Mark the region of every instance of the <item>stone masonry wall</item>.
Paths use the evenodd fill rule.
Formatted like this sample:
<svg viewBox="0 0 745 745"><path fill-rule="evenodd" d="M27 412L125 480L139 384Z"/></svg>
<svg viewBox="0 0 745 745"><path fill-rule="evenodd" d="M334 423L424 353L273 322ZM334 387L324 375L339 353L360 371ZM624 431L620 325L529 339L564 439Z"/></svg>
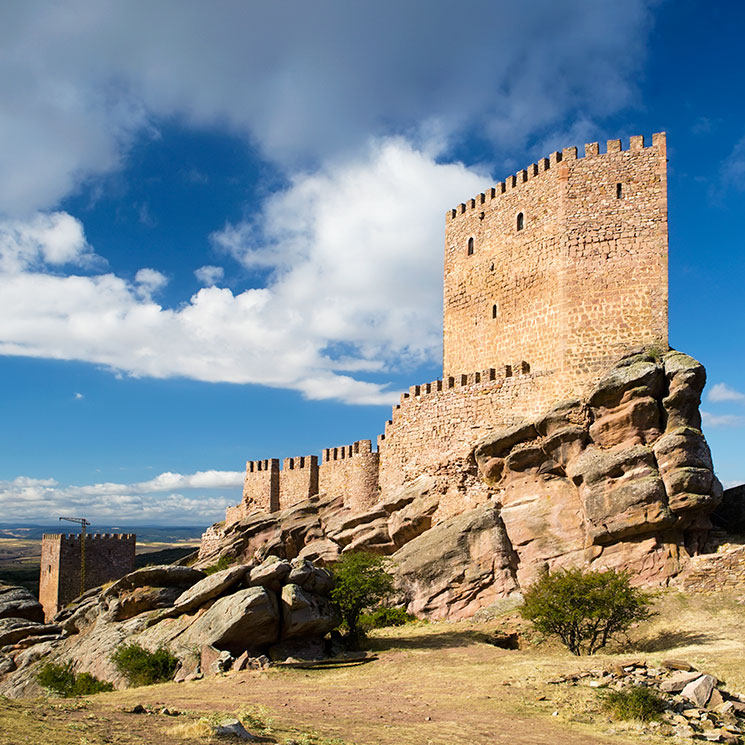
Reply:
<svg viewBox="0 0 745 745"><path fill-rule="evenodd" d="M629 349L650 343L667 349L667 216L665 135L655 134L651 147L644 147L643 137L631 137L629 150L622 150L620 140L607 141L607 153L600 154L597 142L585 146L585 158L577 158L577 148L567 148L544 159L447 213L444 284L444 376L491 367L510 359L527 359L536 370L558 372L557 387L564 397L571 395Z"/></svg>
<svg viewBox="0 0 745 745"><path fill-rule="evenodd" d="M384 435L379 438L381 493L384 499L391 497L407 482L424 473L435 474L445 466L460 461L464 466L476 442L491 431L538 414L556 401L554 376L550 373L532 371L527 362L455 377L451 377L422 386L414 386L401 396L401 403L394 408L392 419L387 422ZM484 501L489 491L481 481L471 484L466 504L450 505L443 499L439 515L443 518ZM463 491L452 494L454 499L464 499Z"/></svg>
<svg viewBox="0 0 745 745"><path fill-rule="evenodd" d="M279 510L279 494L280 482L279 459L267 459L257 461L247 461L246 466L246 472L244 480L243 495L240 512L247 514L251 511L258 510L269 512Z"/></svg>
<svg viewBox="0 0 745 745"><path fill-rule="evenodd" d="M319 490L329 495L342 494L345 498L345 505L356 510L365 510L377 501L379 493L378 485L379 453L372 451L372 444L370 440L361 440L348 446L324 449L319 481Z"/></svg>
<svg viewBox="0 0 745 745"><path fill-rule="evenodd" d="M81 540L79 535L45 534L42 538L42 550L39 597L47 619L51 619L57 611L80 595ZM134 570L136 534L88 534L85 540L85 590L96 587L121 577Z"/></svg>
<svg viewBox="0 0 745 745"><path fill-rule="evenodd" d="M686 570L675 580L675 585L685 592L696 591L706 593L713 593L730 590L745 590L745 547L741 547L726 552L714 554L706 554L692 558Z"/></svg>
<svg viewBox="0 0 745 745"><path fill-rule="evenodd" d="M318 457L314 455L310 455L284 459L283 467L280 473L279 487L280 501L280 507L284 509L317 494L319 490L319 474Z"/></svg>

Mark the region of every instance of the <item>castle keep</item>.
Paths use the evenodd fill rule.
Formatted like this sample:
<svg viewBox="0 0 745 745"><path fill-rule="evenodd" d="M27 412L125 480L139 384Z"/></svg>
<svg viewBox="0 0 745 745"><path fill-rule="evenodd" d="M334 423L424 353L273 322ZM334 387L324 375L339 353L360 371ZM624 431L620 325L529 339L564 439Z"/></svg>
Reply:
<svg viewBox="0 0 745 745"><path fill-rule="evenodd" d="M454 208L446 214L444 265L443 379L409 388L395 407L374 452L370 440L325 450L320 465L315 455L285 459L282 470L278 460L248 461L242 503L227 510L226 524L233 524L255 510L276 512L320 492L343 494L348 507L367 508L421 474L434 473L441 462L465 462L477 441L488 432L538 414L561 400L578 396L596 380L600 373L631 349L647 344L667 350L667 166L665 133L657 133L647 147L642 136L631 137L628 149L611 139L602 154L597 143L586 144L581 158L575 146L556 152ZM440 504L444 514L483 500L487 486L472 482L467 489L452 493L453 505Z"/></svg>
<svg viewBox="0 0 745 745"><path fill-rule="evenodd" d="M73 534L44 534L42 538L39 598L47 620L52 619L59 610L81 594L81 536ZM123 576L134 570L136 535L132 534L88 534L85 538L85 591Z"/></svg>

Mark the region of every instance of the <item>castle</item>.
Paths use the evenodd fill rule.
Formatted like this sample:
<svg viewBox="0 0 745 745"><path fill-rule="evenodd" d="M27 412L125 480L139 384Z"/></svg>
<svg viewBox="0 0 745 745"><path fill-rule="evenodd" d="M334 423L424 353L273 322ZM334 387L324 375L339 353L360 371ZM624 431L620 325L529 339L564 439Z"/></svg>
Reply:
<svg viewBox="0 0 745 745"><path fill-rule="evenodd" d="M42 538L39 598L47 621L51 620L59 610L81 594L81 536L73 534L44 534ZM85 591L120 577L134 570L136 534L90 534L85 536Z"/></svg>
<svg viewBox="0 0 745 745"><path fill-rule="evenodd" d="M247 462L242 503L227 510L225 527L256 511L277 512L320 492L344 494L344 505L359 511L371 506L421 474L434 473L443 462L465 464L476 442L488 432L535 415L562 400L578 396L627 351L645 345L668 349L667 306L667 166L665 133L657 133L648 146L641 135L632 137L626 150L619 140L609 140L602 154L597 142L585 145L584 158L572 147L556 152L446 212L444 267L443 379L409 388L394 408L374 451L370 440L324 450L320 465L316 455L286 458L281 470L278 459ZM486 495L484 484L473 483L452 493L451 513L463 508L463 499L476 504Z"/></svg>

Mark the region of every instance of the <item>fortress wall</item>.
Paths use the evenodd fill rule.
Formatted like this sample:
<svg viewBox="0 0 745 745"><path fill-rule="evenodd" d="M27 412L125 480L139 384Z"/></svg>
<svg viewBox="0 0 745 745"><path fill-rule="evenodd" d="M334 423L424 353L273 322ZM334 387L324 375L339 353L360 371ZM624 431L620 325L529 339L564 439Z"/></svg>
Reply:
<svg viewBox="0 0 745 745"><path fill-rule="evenodd" d="M444 354L443 373L445 377L488 368L509 360L526 359L541 370L552 370L560 366L560 350L546 340L561 336L561 320L558 308L560 289L557 279L560 267L558 242L561 208L556 152L551 157L507 179L448 213L446 219L444 275ZM516 222L519 212L524 215L524 229L517 231ZM468 253L471 239L473 254Z"/></svg>
<svg viewBox="0 0 745 745"><path fill-rule="evenodd" d="M631 137L629 149L622 150L620 140L607 141L607 154L599 154L596 142L585 146L585 157L577 159L575 147L565 150L562 178L566 179L566 205L564 221L565 289L561 310L566 332L564 363L568 386L575 387L589 374L609 366L632 346L653 345L666 350L668 345L668 315L667 166L665 134L655 134L651 146L644 147L644 137Z"/></svg>
<svg viewBox="0 0 745 745"><path fill-rule="evenodd" d="M40 599L47 619L52 618L58 610L80 595L81 549L80 535L66 535L52 534L42 536L42 558L40 578ZM136 534L87 534L85 541L85 590L102 585L109 581L117 579L134 570Z"/></svg>
<svg viewBox="0 0 745 745"><path fill-rule="evenodd" d="M319 491L333 496L343 493L345 506L358 510L363 510L373 505L378 499L379 453L372 451L372 444L370 440L362 440L347 446L325 449L322 458L322 463L319 470Z"/></svg>
<svg viewBox="0 0 745 745"><path fill-rule="evenodd" d="M279 459L267 459L256 461L247 461L242 503L246 514L252 511L259 510L267 512L273 512L279 510Z"/></svg>
<svg viewBox="0 0 745 745"><path fill-rule="evenodd" d="M380 486L383 499L389 498L407 482L424 473L437 474L444 464L460 461L467 469L467 460L475 443L491 430L516 423L524 418L536 416L556 401L555 376L549 372L530 372L526 362L447 379L422 386L414 386L402 396L401 404L394 408L392 419L386 424L385 433L379 440L380 462ZM450 506L441 502L441 514L455 513L484 501L488 493L486 486L480 483L472 487L477 491L468 494L469 504L464 504L462 490L451 497L460 501ZM450 473L454 484L458 481L456 474Z"/></svg>
<svg viewBox="0 0 745 745"><path fill-rule="evenodd" d="M318 457L313 455L285 458L279 479L279 496L280 508L284 509L317 494L319 490L319 474Z"/></svg>
<svg viewBox="0 0 745 745"><path fill-rule="evenodd" d="M561 397L577 394L605 367L627 351L646 343L667 346L667 238L666 151L664 134L656 134L650 147L644 147L643 137L632 137L625 151L618 140L609 141L602 155L596 142L586 145L582 159L573 147L551 155L447 213L444 286L444 375L454 375L466 370L487 368L504 359L528 358L537 369L557 371Z"/></svg>

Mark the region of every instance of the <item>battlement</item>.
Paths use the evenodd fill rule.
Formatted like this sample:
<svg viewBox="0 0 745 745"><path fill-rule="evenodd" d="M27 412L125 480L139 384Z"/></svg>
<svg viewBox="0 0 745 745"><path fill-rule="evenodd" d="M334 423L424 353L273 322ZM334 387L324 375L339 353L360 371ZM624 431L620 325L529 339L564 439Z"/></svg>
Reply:
<svg viewBox="0 0 745 745"><path fill-rule="evenodd" d="M136 542L136 534L132 534L114 533L110 534L104 533L86 533L86 541L108 541L112 540L117 541ZM42 534L42 542L55 541L59 542L63 540L68 541L80 541L82 534Z"/></svg>
<svg viewBox="0 0 745 745"><path fill-rule="evenodd" d="M266 460L247 461L246 466L246 471L252 473L257 472L275 471L279 471L279 459L264 459Z"/></svg>
<svg viewBox="0 0 745 745"><path fill-rule="evenodd" d="M339 460L343 460L347 458L351 458L363 454L368 454L372 452L372 444L371 440L359 440L350 445L324 449L322 455L322 463L324 464Z"/></svg>
<svg viewBox="0 0 745 745"><path fill-rule="evenodd" d="M451 209L446 212L446 221L452 221L462 214L479 209L497 199L503 194L518 188L523 184L557 167L560 163L573 161L580 158L577 146L572 146L556 151L512 175L483 192ZM647 146L643 135L631 136L626 151L636 151L646 149L652 149L666 151L666 133L660 132L652 135L652 144ZM593 158L625 152L620 139L606 140L606 149L602 153L598 142L584 144L584 158Z"/></svg>

